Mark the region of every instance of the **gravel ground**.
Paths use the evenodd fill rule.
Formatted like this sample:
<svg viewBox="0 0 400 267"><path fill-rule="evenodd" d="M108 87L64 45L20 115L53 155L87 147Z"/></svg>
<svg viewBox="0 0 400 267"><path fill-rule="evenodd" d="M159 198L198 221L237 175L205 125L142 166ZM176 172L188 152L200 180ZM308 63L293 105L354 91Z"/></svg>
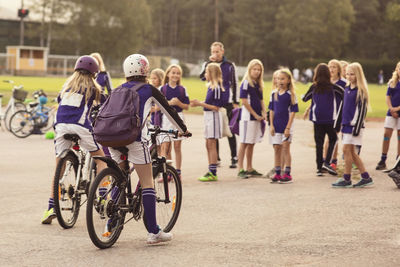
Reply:
<svg viewBox="0 0 400 267"><path fill-rule="evenodd" d="M187 115L186 119L194 137L183 143L183 204L180 216L173 230L174 238L171 243L150 247L145 244L146 232L142 222L132 222L127 224L117 242L111 249L99 250L91 242L86 229L84 207L74 228L69 230L62 229L55 219L52 225L41 225L40 220L47 203L52 178L55 166L53 142L36 135L23 139L17 139L9 133L0 130L0 202L4 206L0 211L1 232L0 245L0 266L114 266L118 265L125 266L399 266L400 222L399 190L387 175L374 169L380 156L383 122L369 122L363 138L362 158L375 183L374 187L359 189L334 189L329 185L337 179L329 175L315 177L315 152L311 122L295 120L295 134L292 146L292 168L294 184L271 184L266 178L252 178L244 180L236 178L237 170L229 169L229 151L227 139L221 141L222 166L218 170L219 181L215 183L200 183L196 178L207 171L207 161L203 131L203 116ZM261 144L256 145L254 155L254 166L259 172L267 173L273 165L273 151L266 138ZM393 163L396 149L393 141L389 156L388 163Z"/></svg>

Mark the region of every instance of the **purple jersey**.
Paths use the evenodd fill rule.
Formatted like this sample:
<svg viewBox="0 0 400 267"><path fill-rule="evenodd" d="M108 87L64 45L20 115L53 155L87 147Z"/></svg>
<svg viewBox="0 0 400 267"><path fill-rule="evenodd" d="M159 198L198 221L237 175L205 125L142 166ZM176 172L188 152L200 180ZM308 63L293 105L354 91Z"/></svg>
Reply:
<svg viewBox="0 0 400 267"><path fill-rule="evenodd" d="M162 95L163 93L168 101L175 97L179 99L182 103L186 104L190 104L189 96L188 95L186 90L183 86L179 85L173 88L167 84L161 88ZM172 105L173 108L178 112L182 112L183 109L180 107L176 105Z"/></svg>
<svg viewBox="0 0 400 267"><path fill-rule="evenodd" d="M343 88L343 91L346 86L347 82L344 78L340 78L335 84Z"/></svg>
<svg viewBox="0 0 400 267"><path fill-rule="evenodd" d="M276 133L283 133L287 125L289 120L289 116L291 112L297 112L299 111L298 107L297 100L295 100L295 104L292 104L291 99L291 92L288 90L282 94L279 93L278 90L274 90L271 94L270 100L268 108L274 112L274 116L273 123ZM277 94L277 100L275 100L275 94Z"/></svg>
<svg viewBox="0 0 400 267"><path fill-rule="evenodd" d="M217 88L213 89L211 89L211 87L208 88L206 96L205 103L211 105L219 107L222 107L227 103L224 101L223 92L219 86ZM211 111L210 109L204 108L202 109L205 111Z"/></svg>
<svg viewBox="0 0 400 267"><path fill-rule="evenodd" d="M254 87L250 85L248 81L244 80L241 85L240 90L240 98L243 99L247 99L249 103L252 108L257 114L261 116L262 114L262 107L261 102L263 99L263 94L258 84L254 84ZM242 120L256 120L252 114L248 111L244 105L242 106L241 119Z"/></svg>
<svg viewBox="0 0 400 267"><path fill-rule="evenodd" d="M104 93L105 89L108 91L106 92L110 94L112 89L111 81L109 73L104 71L105 72L100 72L97 74L96 81L102 88L102 93Z"/></svg>
<svg viewBox="0 0 400 267"><path fill-rule="evenodd" d="M360 132L361 128L363 128L364 120L366 115L367 109L367 101L363 100L357 102L357 97L358 87L352 88L348 85L345 89L343 102L342 129L342 133L351 133L356 137Z"/></svg>
<svg viewBox="0 0 400 267"><path fill-rule="evenodd" d="M400 82L398 82L395 87L396 88L392 88L389 86L387 90L387 96L390 96L392 107L396 107L400 106ZM388 109L387 116L392 116L390 113L390 112ZM400 112L397 113L400 115Z"/></svg>

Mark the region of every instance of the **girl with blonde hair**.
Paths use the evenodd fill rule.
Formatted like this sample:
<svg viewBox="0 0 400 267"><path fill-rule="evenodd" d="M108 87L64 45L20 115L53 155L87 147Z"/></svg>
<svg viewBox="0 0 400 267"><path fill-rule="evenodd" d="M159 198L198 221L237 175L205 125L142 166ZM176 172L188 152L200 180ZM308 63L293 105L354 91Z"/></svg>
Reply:
<svg viewBox="0 0 400 267"><path fill-rule="evenodd" d="M355 62L348 65L346 71L346 78L348 82L345 88L343 104L342 131L343 135L342 139L345 164L345 168L343 178L338 179L332 186L335 187L363 187L372 185L373 181L366 170L362 161L355 148L356 145L362 146L362 137L365 119L369 102L369 98L368 87L362 67L359 63ZM353 162L360 171L362 179L356 184L352 185L351 176L351 171Z"/></svg>
<svg viewBox="0 0 400 267"><path fill-rule="evenodd" d="M278 89L273 91L271 94L269 105L270 115L270 141L274 148L275 154L275 174L271 182L292 183L291 168L291 162L290 145L293 135L293 122L295 113L298 112L298 106L296 98L294 80L289 69L284 68L279 71L278 85ZM285 165L285 171L283 177L281 174L281 167ZM284 154L285 162L281 162L282 154Z"/></svg>
<svg viewBox="0 0 400 267"><path fill-rule="evenodd" d="M217 181L217 146L216 144L218 139L222 138L222 119L219 113L219 109L224 106L228 102L223 93L225 91L222 85L222 72L220 66L216 63L211 63L207 65L205 72L205 76L207 83L207 87L208 87L205 101L201 102L196 99L190 101L192 107L203 106L205 127L204 136L205 134L207 152L209 165L207 173L199 178L199 181L205 182L210 181Z"/></svg>
<svg viewBox="0 0 400 267"><path fill-rule="evenodd" d="M397 131L398 142L397 151L397 158L400 154L400 118L399 120L400 112L400 62L398 62L391 78L388 84L388 87L386 95L386 103L388 107L388 111L386 115L384 126L385 127L383 140L381 160L377 163L376 170L382 170L386 169L386 164L387 154L389 149L390 141L393 131L393 129Z"/></svg>
<svg viewBox="0 0 400 267"><path fill-rule="evenodd" d="M239 126L240 145L238 157L239 172L238 175L239 178L247 178L251 176L261 176L263 175L255 170L252 165L252 160L255 143L258 143L262 141L263 134L262 129L262 124L263 122L265 127L266 111L263 99L263 92L264 84L263 80L264 68L262 63L259 59L254 59L249 62L246 73L243 79L240 89L240 98L242 102L241 116ZM247 169L243 170L243 163L245 155L247 159Z"/></svg>

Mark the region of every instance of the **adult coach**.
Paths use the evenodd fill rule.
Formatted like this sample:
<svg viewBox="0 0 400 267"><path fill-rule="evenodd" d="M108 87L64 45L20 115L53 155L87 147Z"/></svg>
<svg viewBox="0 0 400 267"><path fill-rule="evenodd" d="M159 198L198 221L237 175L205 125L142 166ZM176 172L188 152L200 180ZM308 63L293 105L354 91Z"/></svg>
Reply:
<svg viewBox="0 0 400 267"><path fill-rule="evenodd" d="M223 86L228 96L229 102L224 106L226 109L228 118L231 119L232 115L232 109L238 107L239 107L239 97L236 72L234 63L227 60L224 55L224 45L220 42L214 42L211 46L211 54L208 61L203 65L203 69L200 75L200 77L204 82L205 78L205 69L209 63L218 63L221 69L223 78ZM228 137L229 144L231 152L231 163L230 168L236 168L237 160L237 149L236 138L233 133L232 137ZM218 158L219 160L219 145L217 139L217 144Z"/></svg>

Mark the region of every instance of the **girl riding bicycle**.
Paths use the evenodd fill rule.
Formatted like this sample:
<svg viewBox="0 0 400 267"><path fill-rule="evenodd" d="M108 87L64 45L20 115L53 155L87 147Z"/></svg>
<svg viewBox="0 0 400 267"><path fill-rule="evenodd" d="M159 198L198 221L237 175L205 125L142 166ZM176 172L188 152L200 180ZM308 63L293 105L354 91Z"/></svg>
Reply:
<svg viewBox="0 0 400 267"><path fill-rule="evenodd" d="M72 142L64 139L64 134L77 134L80 138L80 143L83 148L90 152L91 156L104 156L103 151L96 142L92 134L92 127L88 117L92 105L100 103L102 97L101 92L101 88L97 83L94 78L99 69L97 62L92 56L81 56L76 62L73 74L66 81L57 99L59 106L57 112L54 126L56 135L55 140L56 166L60 159L60 153L66 149L68 149L72 146ZM56 217L54 210L54 195L52 194L49 199L48 209L46 210L42 219L42 224L51 224L52 219ZM96 159L97 169L99 173L107 165L103 162Z"/></svg>
<svg viewBox="0 0 400 267"><path fill-rule="evenodd" d="M172 240L172 234L164 232L158 227L156 219L156 193L154 189L154 182L152 172L151 158L146 138L147 130L145 126L141 133L134 142L126 146L128 150L127 160L132 162L139 178L140 184L142 188L142 195L144 214L149 234L148 233L147 243L151 244L168 241ZM136 90L139 96L139 115L142 126L146 121L148 116L153 102L162 110L163 114L167 116L168 120L182 133L187 133L187 127L174 109L168 103L166 99L158 89L147 83L147 78L149 70L149 63L145 56L138 54L132 54L126 58L123 64L123 68L126 79L126 83L121 86L133 89L139 82L146 83ZM120 151L111 147L109 148L112 158L121 165L123 164Z"/></svg>

